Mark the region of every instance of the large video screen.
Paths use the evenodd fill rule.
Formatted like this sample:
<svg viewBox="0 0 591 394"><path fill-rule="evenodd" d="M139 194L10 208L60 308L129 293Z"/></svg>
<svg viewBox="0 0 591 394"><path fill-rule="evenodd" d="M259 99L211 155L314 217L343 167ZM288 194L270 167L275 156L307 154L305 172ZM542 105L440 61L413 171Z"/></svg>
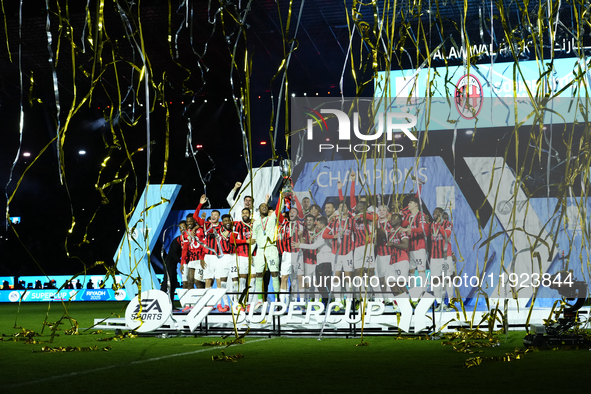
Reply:
<svg viewBox="0 0 591 394"><path fill-rule="evenodd" d="M469 67L459 66L432 68L425 67L417 70L400 70L378 73L374 86L375 106L382 111L402 111L418 115L416 129L424 131L511 127L542 124L555 127L586 121L586 112L580 110L587 107L589 92L589 74L584 61L574 58L542 62L532 61L523 61L516 63L499 63L474 65Z"/></svg>
<svg viewBox="0 0 591 394"><path fill-rule="evenodd" d="M292 100L292 130L293 190L300 201L307 198L325 210L328 202L339 206L342 193L351 213L352 195L357 202L365 198L368 210L378 219L380 206L386 206L388 220L394 213L408 210L409 197L418 196L420 215L426 216L431 233L423 236L427 255L427 276L437 252L433 247L440 209L445 213L452 228L449 246L454 256L454 289L468 304L487 299L518 299L523 307L535 299L538 305L548 305L561 296L585 297L589 281L589 157L588 102L585 78L575 77L585 64L575 59L556 60L547 75L552 82L546 99L540 98L547 79L540 76L549 70L547 65L521 61L518 68L512 64L477 65L468 72L462 67L381 72L376 81L374 98L296 98ZM372 239L368 242L377 254L380 237L370 231ZM529 99L526 86L534 96Z"/></svg>

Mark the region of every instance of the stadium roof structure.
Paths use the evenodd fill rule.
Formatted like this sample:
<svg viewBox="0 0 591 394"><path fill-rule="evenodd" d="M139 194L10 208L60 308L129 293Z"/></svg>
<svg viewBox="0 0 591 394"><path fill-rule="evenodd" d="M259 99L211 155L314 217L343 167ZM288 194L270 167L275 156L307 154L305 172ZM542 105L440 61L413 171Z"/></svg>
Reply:
<svg viewBox="0 0 591 394"><path fill-rule="evenodd" d="M13 56L10 62L3 44L0 66L3 84L4 100L19 100L19 34L22 38L22 55L20 67L28 79L32 71L36 85L49 90L53 85L47 42L47 24L49 20L55 58L59 42L58 77L73 73L66 30L71 27L79 58L76 68L91 69L93 53L90 42L82 43L93 27L85 23L89 17L93 20L102 13L105 23L105 45L111 47L117 59L140 62L138 50L129 39L128 22L136 34L141 24L147 56L155 75L167 72L167 84L176 88L168 96L186 97L187 91L180 88L190 72L186 85L200 95L229 95L231 87L228 82L231 57L228 52L238 33L233 18L243 18L246 38L238 42L238 51L247 49L252 57L251 89L255 93L269 91L273 88L270 82L285 57L284 46L296 41L288 73L291 92L301 93L338 88L342 72L347 60L351 40L353 51L371 52L371 43L377 44L376 34L381 34L378 50L382 52L392 44L391 68L412 67L417 46L424 48L426 43L433 49L443 41L461 47L463 43L487 43L502 48L542 38L549 47L549 31L557 42L576 36L576 14L581 11L580 7L563 6L559 9L548 9L548 2L502 1L397 1L383 0L370 2L322 0L283 1L263 0L235 0L222 7L215 1L176 1L169 5L163 1L119 2L106 1L100 10L96 2L69 2L66 8L62 1L59 9L51 2L49 14L43 1L38 0L25 3L21 26L17 2L5 5L7 43ZM355 29L355 18L366 28L367 41L359 48L359 27L350 41L350 31ZM75 78L84 84L88 77L80 69ZM387 64L380 60L378 67L383 70ZM72 94L71 89L64 89L60 94ZM351 78L349 70L345 70L345 78Z"/></svg>

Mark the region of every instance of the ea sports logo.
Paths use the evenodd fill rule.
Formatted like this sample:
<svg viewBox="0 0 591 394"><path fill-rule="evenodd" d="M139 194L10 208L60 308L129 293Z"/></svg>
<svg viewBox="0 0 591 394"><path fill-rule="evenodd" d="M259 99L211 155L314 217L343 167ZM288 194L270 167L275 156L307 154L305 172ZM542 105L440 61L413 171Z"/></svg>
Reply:
<svg viewBox="0 0 591 394"><path fill-rule="evenodd" d="M126 296L126 294L125 290L121 289L115 291L114 295L116 300L119 301L125 300Z"/></svg>
<svg viewBox="0 0 591 394"><path fill-rule="evenodd" d="M8 297L10 302L17 302L21 296L21 295L22 294L17 291L13 291L11 292L10 292Z"/></svg>
<svg viewBox="0 0 591 394"><path fill-rule="evenodd" d="M482 86L478 79L472 75L468 74L461 77L456 84L455 95L454 99L456 108L461 116L466 119L474 119L479 113L483 104L483 97Z"/></svg>
<svg viewBox="0 0 591 394"><path fill-rule="evenodd" d="M150 290L141 293L141 298L136 297L129 303L125 313L126 325L131 329L140 332L148 332L153 331L161 327L168 319L172 313L172 306L169 298L167 294L158 290Z"/></svg>
<svg viewBox="0 0 591 394"><path fill-rule="evenodd" d="M153 299L147 298L149 299L143 299L139 302L134 311L132 316L136 319L139 314L147 314L152 311L162 313L162 308L159 303L158 299Z"/></svg>

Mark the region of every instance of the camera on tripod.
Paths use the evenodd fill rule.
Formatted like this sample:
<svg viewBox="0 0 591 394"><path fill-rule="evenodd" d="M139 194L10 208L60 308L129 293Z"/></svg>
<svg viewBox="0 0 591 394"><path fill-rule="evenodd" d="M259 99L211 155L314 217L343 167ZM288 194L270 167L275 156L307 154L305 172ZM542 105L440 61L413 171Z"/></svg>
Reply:
<svg viewBox="0 0 591 394"><path fill-rule="evenodd" d="M569 331L577 326L580 322L578 315L583 312L578 311L584 304L587 298L588 287L586 282L581 280L572 280L574 275L572 270L564 270L554 274L551 278L550 288L558 291L558 293L568 301L576 301L572 304L568 304L562 311L562 317L558 317L556 321L544 324L530 324L528 335L524 336L524 346L533 346L539 348L548 348L554 346L573 346L590 345L591 343L581 335L577 335ZM571 280L564 280L568 278Z"/></svg>

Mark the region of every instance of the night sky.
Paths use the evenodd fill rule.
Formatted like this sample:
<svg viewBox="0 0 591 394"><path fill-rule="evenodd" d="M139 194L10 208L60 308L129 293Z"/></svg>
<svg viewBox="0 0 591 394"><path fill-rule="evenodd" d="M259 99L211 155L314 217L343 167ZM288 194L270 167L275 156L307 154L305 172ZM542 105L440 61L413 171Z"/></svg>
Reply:
<svg viewBox="0 0 591 394"><path fill-rule="evenodd" d="M102 42L96 33L99 10L92 1L89 11L93 26L85 26L86 2L75 2L67 9L51 2L49 15L54 67L49 59L45 1L27 1L20 24L18 5L6 4L6 34L0 45L0 138L0 182L7 196L3 198L3 208L9 198L10 217L21 217L21 223L14 226L0 225L0 275L76 274L92 266L97 260L110 264L124 229L123 212L129 213L146 184L148 142L150 146L150 183L160 184L163 180L167 132L170 146L165 183L180 183L183 187L172 209L194 209L205 187L214 207L227 208L225 198L230 189L247 174L240 123L247 114L250 118L253 169L273 157L271 135L277 131L275 158L287 157L285 142L285 101L292 95L340 96L341 75L344 96L373 96L371 57L367 56L368 46L354 39L351 50L357 57L356 74L352 73L347 52L349 37L344 7L336 2L317 0L305 8L285 84L278 70L290 51L299 2L295 6L289 39L284 41L280 32L288 16L285 6L278 14L275 1L255 1L249 15L246 40L231 16L243 15L244 9L225 8L225 18L207 9L207 2L194 2L191 9L172 7L171 14L163 2L143 0L141 14L142 36L135 6L118 10L110 1L105 4ZM513 144L509 130L495 130L468 135L460 129L456 161L464 155L496 155L501 139L506 146ZM537 157L530 151L528 188L534 191L545 184L545 152ZM140 71L143 64L139 41L145 39L145 53L150 63L150 142L147 137L145 86ZM423 155L442 155L451 169L453 157L439 150L453 137L447 132L429 136L429 145ZM194 148L202 144L195 157L186 157L190 121ZM19 148L21 104L24 118L21 149L9 183L12 166ZM412 68L409 56L394 53L399 65ZM519 145L525 155L530 135L525 130ZM480 31L477 18L466 27L477 37ZM558 134L555 146L564 156L567 146ZM559 183L563 168L553 168L552 183ZM58 130L62 130L63 152L59 151L55 140ZM239 106L248 85L250 101L246 107ZM59 157L63 158L64 184L60 180ZM236 68L232 69L232 52L236 43ZM408 145L404 155L415 155L414 149ZM104 273L103 267L94 267L90 273ZM461 32L450 30L459 42ZM281 99L281 113L273 113ZM75 115L67 115L74 102ZM168 44L168 31L174 39ZM514 151L507 156L510 165ZM245 53L249 69L245 72ZM583 130L575 132L580 140Z"/></svg>
<svg viewBox="0 0 591 394"><path fill-rule="evenodd" d="M4 220L0 230L0 275L76 274L92 266L97 261L111 262L124 229L123 215L130 212L145 187L147 167L147 132L144 85L139 72L142 64L137 6L119 11L111 2L106 2L103 21L105 26L102 51L94 46L99 11L94 1L89 8L93 26L85 25L86 4L69 4L68 16L63 3L59 9L51 2L49 15L54 69L50 66L46 27L48 13L44 1L31 1L24 7L20 24L18 5L6 5L7 45L0 45L0 117L3 123L0 150L0 181L6 193L3 205L10 199L9 212L11 217L21 217L21 223L10 228ZM183 185L173 210L194 209L205 187L214 207L227 208L225 197L236 181L242 181L247 174L239 118L233 98L242 99L247 79L242 69L231 71L231 51L240 29L229 17L245 11L228 6L223 30L221 15L213 23L206 2L192 2L190 26L185 25L186 9L178 8L169 13L165 3L145 0L141 9L141 20L150 70L150 183L160 184L163 180L167 132L169 136L169 155L165 182ZM273 2L254 2L248 39L238 39L236 59L244 58L245 49L249 49L252 70L249 75L252 166L256 168L272 157L286 157L284 130L285 101L277 118L279 124L275 156L271 144L271 114L280 99L281 78L271 82L284 56L281 34L274 26L279 23ZM325 53L307 56L323 63L317 74L301 71L306 63L302 58L315 38L311 37L291 60L290 82L299 89L322 94L340 94L337 81L345 54L332 58L325 43ZM336 36L326 42L337 48L347 40L346 29ZM70 40L56 15L68 18L74 38ZM12 166L19 148L21 103L24 118L21 150L11 175ZM67 122L61 153L53 140ZM173 28L177 41L171 49L167 41L169 20ZM196 152L195 159L187 148L190 121L192 128L192 145ZM58 157L62 157L64 164L61 183ZM348 83L346 92L354 95L355 87ZM72 41L75 47L75 66L72 66ZM104 268L96 267L90 273L104 273ZM75 103L76 113L70 117L68 112ZM170 50L178 54L174 61ZM344 78L350 83L350 72ZM242 116L247 108L240 108Z"/></svg>

